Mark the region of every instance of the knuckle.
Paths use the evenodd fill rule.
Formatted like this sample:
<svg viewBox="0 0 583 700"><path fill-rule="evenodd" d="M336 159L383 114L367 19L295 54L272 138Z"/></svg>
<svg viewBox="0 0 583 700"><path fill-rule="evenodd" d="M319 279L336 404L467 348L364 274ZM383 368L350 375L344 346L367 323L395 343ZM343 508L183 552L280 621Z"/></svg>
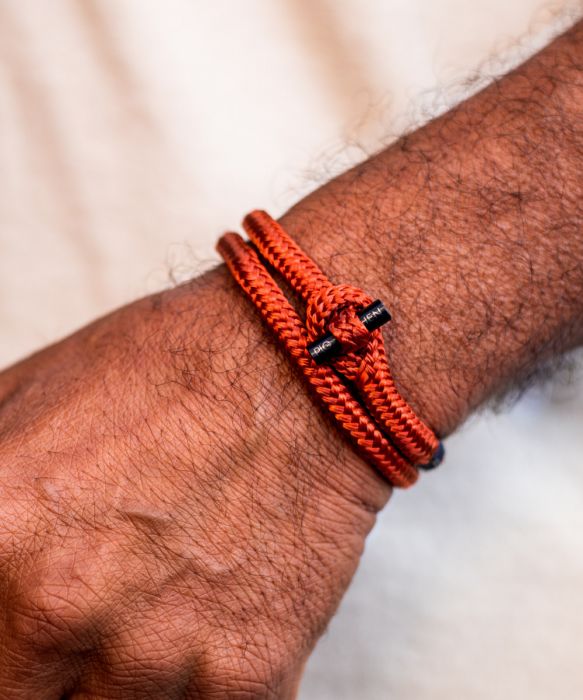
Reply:
<svg viewBox="0 0 583 700"><path fill-rule="evenodd" d="M159 621L142 618L137 627L128 627L124 625L102 650L102 659L109 678L114 679L119 686L142 692L147 690L165 692L170 689L174 692L187 683L190 672L194 665L194 653L187 642L187 634L174 638L167 638L162 630L163 625Z"/></svg>
<svg viewBox="0 0 583 700"><path fill-rule="evenodd" d="M137 653L126 653L123 659L109 660L105 663L110 677L115 678L118 683L123 686L164 688L176 686L187 672L187 670L191 665L188 660L178 660L173 653L167 658L163 653L135 651Z"/></svg>
<svg viewBox="0 0 583 700"><path fill-rule="evenodd" d="M289 686L290 674L290 660L276 644L262 643L234 640L227 641L223 638L220 642L213 643L205 652L201 665L202 672L212 690L209 694L212 697L227 697L233 700L273 700L286 697L285 688Z"/></svg>
<svg viewBox="0 0 583 700"><path fill-rule="evenodd" d="M107 650L102 650L102 659L109 681L126 692L148 694L153 697L173 693L172 696L190 698L228 698L232 700L281 700L293 695L284 690L293 686L289 679L294 677L283 653L274 654L273 650L263 645L254 648L249 644L238 641L194 625L183 628L180 634L176 627L169 636L162 623L150 620L151 624L140 626L117 635Z"/></svg>
<svg viewBox="0 0 583 700"><path fill-rule="evenodd" d="M85 647L94 628L93 621L87 610L83 599L71 588L64 583L57 583L34 575L26 582L22 582L10 601L8 615L11 629L15 638L39 650L59 648L63 650L77 649Z"/></svg>

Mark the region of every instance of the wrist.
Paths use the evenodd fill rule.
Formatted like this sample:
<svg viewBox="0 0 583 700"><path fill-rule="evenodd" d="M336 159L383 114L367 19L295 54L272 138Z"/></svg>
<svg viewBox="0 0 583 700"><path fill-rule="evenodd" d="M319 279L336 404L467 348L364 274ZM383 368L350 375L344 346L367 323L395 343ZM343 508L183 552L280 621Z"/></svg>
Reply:
<svg viewBox="0 0 583 700"><path fill-rule="evenodd" d="M368 199L378 184L372 184L377 175L368 169L362 175L357 169L296 206L281 219L282 225L335 283L347 283L363 289L368 294L385 302L392 315L392 321L383 328L392 374L399 391L422 419L442 436L449 434L467 413L469 387L457 387L455 401L444 400L438 364L439 348L435 336L443 317L443 304L439 297L439 287L427 280L423 272L430 273L426 258L432 258L431 242L425 237L426 251L416 231L400 226L398 215L378 211L372 219L363 207L353 205L357 196L353 186L366 188Z"/></svg>
<svg viewBox="0 0 583 700"><path fill-rule="evenodd" d="M280 494L293 489L320 507L338 510L338 525L346 532L360 532L364 535L372 525L371 516L383 506L391 492L388 484L354 452L353 448L338 432L333 420L323 412L311 395L308 387L263 324L256 310L233 281L223 265L191 283L164 293L162 313L166 339L163 350L165 368L194 392L182 392L181 406L192 404L200 415L202 394L204 399L202 420L221 436L220 442L229 445L233 458L245 463L251 474L261 471L265 472L266 487ZM191 376L197 377L199 384L193 387L188 383ZM200 311L193 316L193 305Z"/></svg>

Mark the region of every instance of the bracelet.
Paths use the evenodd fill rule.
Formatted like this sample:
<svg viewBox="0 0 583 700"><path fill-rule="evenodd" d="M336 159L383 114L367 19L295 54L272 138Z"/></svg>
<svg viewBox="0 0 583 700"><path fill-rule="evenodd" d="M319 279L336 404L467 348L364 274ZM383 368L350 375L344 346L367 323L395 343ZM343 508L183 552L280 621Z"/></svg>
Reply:
<svg viewBox="0 0 583 700"><path fill-rule="evenodd" d="M265 322L311 386L315 395L330 412L343 432L350 438L358 452L394 486L408 487L418 479L418 469L433 469L443 460L444 449L436 434L419 418L398 391L392 378L380 326L392 318L382 302L374 300L358 288L345 284L333 285L319 268L266 212L258 210L245 216L243 227L253 245L247 244L239 234L228 232L218 240L217 249L237 282L254 304ZM262 259L281 275L293 291L306 304L305 324L301 319L267 269Z"/></svg>

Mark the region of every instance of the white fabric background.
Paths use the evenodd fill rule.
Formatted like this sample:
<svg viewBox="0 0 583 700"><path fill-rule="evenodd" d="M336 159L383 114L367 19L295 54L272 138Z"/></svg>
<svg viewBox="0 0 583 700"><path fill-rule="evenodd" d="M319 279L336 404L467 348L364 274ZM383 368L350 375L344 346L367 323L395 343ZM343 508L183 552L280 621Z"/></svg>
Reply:
<svg viewBox="0 0 583 700"><path fill-rule="evenodd" d="M493 74L545 42L565 20L568 3L545 0L185 0L0 0L0 365L6 365L110 309L170 282L188 277L213 257L213 241L224 228L236 226L243 212L260 205L278 214L318 183L476 87L475 76ZM519 698L576 700L583 697L580 633L583 622L583 396L577 384L532 393L505 416L476 418L449 442L447 463L410 492L397 494L371 537L355 583L308 666L301 696L304 700L385 699L414 700Z"/></svg>

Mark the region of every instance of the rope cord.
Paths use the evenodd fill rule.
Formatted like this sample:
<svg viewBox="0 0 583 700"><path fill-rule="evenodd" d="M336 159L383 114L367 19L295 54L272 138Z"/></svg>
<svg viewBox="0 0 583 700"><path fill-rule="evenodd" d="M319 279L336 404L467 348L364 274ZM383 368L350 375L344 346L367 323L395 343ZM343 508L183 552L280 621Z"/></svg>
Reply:
<svg viewBox="0 0 583 700"><path fill-rule="evenodd" d="M392 379L381 329L369 331L361 319L363 309L373 304L373 299L359 289L345 284L333 285L319 268L266 212L258 210L245 216L243 226L254 246L248 245L238 233L225 233L216 246L237 282L255 305L266 323L305 377L315 394L331 413L340 427L350 438L361 455L395 486L408 487L418 479L418 468L434 468L443 458L443 448L434 432L420 420L398 391ZM309 345L329 333L339 344L341 355L332 357L328 364L318 364L309 352ZM305 325L264 265L262 259L278 272L306 305Z"/></svg>

